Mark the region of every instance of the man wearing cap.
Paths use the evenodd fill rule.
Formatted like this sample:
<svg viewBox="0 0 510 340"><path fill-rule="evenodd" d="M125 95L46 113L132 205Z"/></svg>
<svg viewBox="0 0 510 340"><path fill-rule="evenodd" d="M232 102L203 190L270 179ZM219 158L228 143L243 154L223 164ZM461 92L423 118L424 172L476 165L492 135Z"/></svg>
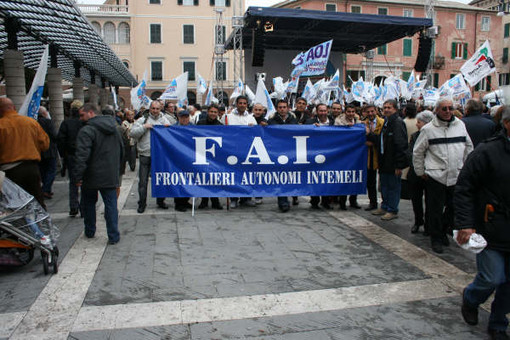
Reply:
<svg viewBox="0 0 510 340"><path fill-rule="evenodd" d="M175 210L178 211L183 212L188 211L186 210L192 207L192 206L189 202L189 197L176 197L174 198L174 202ZM187 126L191 125L190 122L191 119L189 111L185 110L180 110L177 115L178 119L176 126Z"/></svg>
<svg viewBox="0 0 510 340"><path fill-rule="evenodd" d="M137 140L137 146L139 157L139 180L138 187L139 199L137 212L142 213L146 210L146 205L148 178L151 166L151 157L150 130L156 125L170 126L170 122L165 118L163 113L161 113L161 104L157 101L153 101L150 106L148 117L143 116L136 120L131 130L130 135L133 138ZM168 205L164 202L165 198L157 198L157 206L162 209L168 209Z"/></svg>

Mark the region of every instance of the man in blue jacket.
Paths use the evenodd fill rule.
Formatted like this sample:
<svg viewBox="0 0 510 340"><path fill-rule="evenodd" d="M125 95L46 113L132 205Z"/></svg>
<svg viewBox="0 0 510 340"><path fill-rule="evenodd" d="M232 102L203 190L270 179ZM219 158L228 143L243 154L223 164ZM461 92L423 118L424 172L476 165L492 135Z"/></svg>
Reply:
<svg viewBox="0 0 510 340"><path fill-rule="evenodd" d="M80 120L86 124L78 132L75 156L75 177L78 183L77 185L82 187L81 204L84 219L85 231L85 236L93 239L96 229L96 210L95 206L98 198L98 190L101 194L105 208L104 216L105 218L109 244L115 244L119 242L117 199L116 189L119 185L120 169L123 157L123 141L114 118L110 116L97 116L99 112L95 105L88 103L79 109Z"/></svg>

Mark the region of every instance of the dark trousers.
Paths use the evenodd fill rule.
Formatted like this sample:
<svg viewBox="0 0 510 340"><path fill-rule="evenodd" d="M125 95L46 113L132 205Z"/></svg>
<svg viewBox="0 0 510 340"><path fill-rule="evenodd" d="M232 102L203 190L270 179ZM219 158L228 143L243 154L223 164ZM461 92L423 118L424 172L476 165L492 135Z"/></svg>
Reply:
<svg viewBox="0 0 510 340"><path fill-rule="evenodd" d="M15 167L5 171L6 178L8 178L34 197L46 211L46 206L44 202L43 194L41 186L41 180L40 173L37 161L22 161L19 165Z"/></svg>
<svg viewBox="0 0 510 340"><path fill-rule="evenodd" d="M43 193L52 193L52 185L55 179L56 175L56 158L53 157L51 158L42 159L39 164L39 168L41 177L42 185L42 189Z"/></svg>
<svg viewBox="0 0 510 340"><path fill-rule="evenodd" d="M408 183L411 196L411 200L414 214L414 224L419 226L424 225L425 232L428 231L428 226L425 217L423 203L423 197L427 198L426 188L426 184L424 180L420 178L416 177L410 178L410 175L408 175Z"/></svg>
<svg viewBox="0 0 510 340"><path fill-rule="evenodd" d="M118 220L117 199L116 188L106 189L82 189L81 204L84 219L85 233L86 237L93 237L96 230L96 203L98 199L98 191L100 192L104 203L104 216L106 223L107 232L109 241L114 242L119 242L120 236L118 229Z"/></svg>
<svg viewBox="0 0 510 340"><path fill-rule="evenodd" d="M278 205L279 208L289 207L289 201L287 196L277 197Z"/></svg>
<svg viewBox="0 0 510 340"><path fill-rule="evenodd" d="M218 206L220 205L219 198L217 197L212 197L210 198L211 200L212 206ZM205 205L206 206L208 205L209 199L208 197L205 197L201 199L201 204Z"/></svg>
<svg viewBox="0 0 510 340"><path fill-rule="evenodd" d="M339 203L341 206L345 206L347 201L347 195L340 195L339 198ZM349 198L349 202L351 206L356 205L357 203L357 195L350 195Z"/></svg>
<svg viewBox="0 0 510 340"><path fill-rule="evenodd" d="M370 203L371 206L377 206L377 170L367 169L367 190Z"/></svg>
<svg viewBox="0 0 510 340"><path fill-rule="evenodd" d="M453 197L455 186L447 186L440 183L429 177L426 181L426 218L432 241L441 241L446 235L447 231L447 227L453 225Z"/></svg>
<svg viewBox="0 0 510 340"><path fill-rule="evenodd" d="M144 156L140 155L139 158L139 179L138 188L139 198L138 205L146 207L147 194L147 190L148 180L151 168L151 157ZM165 198L157 198L157 204L159 205L164 202Z"/></svg>
<svg viewBox="0 0 510 340"><path fill-rule="evenodd" d="M129 165L131 171L134 171L136 166L136 145L131 146L129 144L125 146L124 161L124 168L127 162Z"/></svg>
<svg viewBox="0 0 510 340"><path fill-rule="evenodd" d="M329 196L311 196L310 202L312 206L318 206L319 203L323 204L322 205L331 203L331 197Z"/></svg>
<svg viewBox="0 0 510 340"><path fill-rule="evenodd" d="M174 198L174 203L175 207L187 207L189 203L189 198L187 197L178 197Z"/></svg>
<svg viewBox="0 0 510 340"><path fill-rule="evenodd" d="M76 184L75 171L75 159L74 155L69 155L66 159L66 165L68 170L69 182L69 206L71 210L78 209L79 207L79 188Z"/></svg>

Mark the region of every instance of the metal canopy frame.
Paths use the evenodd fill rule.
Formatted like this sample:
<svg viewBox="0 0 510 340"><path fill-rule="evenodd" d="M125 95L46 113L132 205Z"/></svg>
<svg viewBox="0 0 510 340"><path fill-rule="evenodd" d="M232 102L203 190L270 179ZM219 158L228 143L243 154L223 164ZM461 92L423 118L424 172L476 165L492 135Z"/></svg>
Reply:
<svg viewBox="0 0 510 340"><path fill-rule="evenodd" d="M269 7L249 7L244 14L243 38L243 47L249 49L253 46L266 49L285 50L305 50L317 44L333 39L332 51L347 53L362 53L385 44L407 36L412 36L416 33L432 25L432 20L424 18L413 18L382 15L363 14ZM233 33L226 43L226 49L233 49ZM261 39L253 45L252 41L255 39Z"/></svg>
<svg viewBox="0 0 510 340"><path fill-rule="evenodd" d="M18 48L24 55L24 62L26 67L36 70L43 52L44 43L49 45L58 48L57 67L61 69L63 79L72 81L75 74L75 62L80 63L80 76L88 86L91 82L90 72L95 73L95 83L100 86L102 78L113 86L133 86L138 83L134 77L112 50L102 39L77 7L73 4L72 0L0 0L0 25L4 26L7 19L16 19L20 26L17 34ZM4 50L8 48L8 42L7 31L3 29L0 33L0 58L3 58Z"/></svg>

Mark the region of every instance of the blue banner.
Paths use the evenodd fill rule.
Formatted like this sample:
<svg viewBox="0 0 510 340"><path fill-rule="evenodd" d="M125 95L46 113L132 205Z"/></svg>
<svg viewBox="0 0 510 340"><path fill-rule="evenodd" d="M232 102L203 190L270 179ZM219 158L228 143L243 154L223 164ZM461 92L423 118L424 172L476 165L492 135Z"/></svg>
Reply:
<svg viewBox="0 0 510 340"><path fill-rule="evenodd" d="M258 126L155 126L151 133L151 154L152 196L157 197L252 197L275 196L318 196L364 194L366 190L367 148L365 144L365 125L357 125L353 127L318 127L311 125L281 125L264 127Z"/></svg>

